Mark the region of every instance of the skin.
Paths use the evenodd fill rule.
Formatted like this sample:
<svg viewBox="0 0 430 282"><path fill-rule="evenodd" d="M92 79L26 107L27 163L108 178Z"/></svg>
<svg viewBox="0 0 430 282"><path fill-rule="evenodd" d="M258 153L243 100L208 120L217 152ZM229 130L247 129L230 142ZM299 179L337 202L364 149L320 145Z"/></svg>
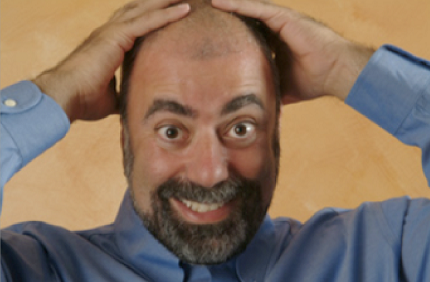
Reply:
<svg viewBox="0 0 430 282"><path fill-rule="evenodd" d="M209 189L233 172L251 178L262 186L261 203L269 205L276 179L276 163L272 148L274 125L274 98L268 82L270 75L261 54L251 49L251 45L243 46L244 40L237 40L236 44L242 52L228 52L210 59L190 61L189 56L185 62L183 57L186 52L178 53L179 42L163 42L160 46L167 48L165 57L156 55L145 61L151 50L138 59L141 66L149 62L157 63L135 71L133 82L135 88L130 90L130 104L134 106L129 112L130 146L135 156L131 184L139 209L150 214L149 194L164 180L175 177L189 180ZM122 63L125 52L131 49L136 39L186 16L190 10L189 4L175 5L181 0L135 0L117 11L109 21L94 31L84 43L55 67L44 72L33 80L42 91L53 98L65 111L71 122L78 120L97 120L118 112L117 94L115 87L115 72ZM261 20L275 35L271 43L276 52L276 62L280 75L282 98L284 104L331 95L345 99L360 73L373 53L370 49L346 40L328 28L303 15L284 7L252 0L211 0L214 8ZM154 99L154 93L185 105L197 113L193 119L168 113L155 113L145 120L145 115ZM227 115L222 115L222 108L237 96L250 92L254 93L262 102L264 110L254 105L249 105ZM196 217L191 215L176 202L170 201L171 205L178 216L190 223L203 225L217 222L230 215L230 210L207 217ZM231 129L237 120L256 122L255 137L245 145L230 135ZM173 143L163 135L168 123L184 130L184 140ZM231 204L229 209L234 209L235 204Z"/></svg>
<svg viewBox="0 0 430 282"><path fill-rule="evenodd" d="M280 72L281 88L284 104L305 100L314 99L326 95L330 95L345 100L360 73L374 52L373 49L354 43L340 36L331 29L307 16L285 7L278 6L267 1L245 0L212 0L212 5L217 8L229 12L233 12L245 16L258 19L267 25L278 37L272 44L276 46L277 66Z"/></svg>
<svg viewBox="0 0 430 282"><path fill-rule="evenodd" d="M179 0L139 0L131 2L115 12L108 22L97 29L74 51L56 66L40 74L33 81L44 93L52 97L64 110L71 122L78 120L98 120L117 112L118 105L117 100L118 94L115 87L115 72L120 66L124 58L124 53L132 48L136 38L143 36L152 31L184 17L189 12L190 8L188 4L168 7L181 1Z"/></svg>
<svg viewBox="0 0 430 282"><path fill-rule="evenodd" d="M190 11L189 5L167 7L181 1L179 0L136 0L119 9L109 21L97 29L73 52L56 66L40 74L33 81L44 93L52 97L65 111L71 122L78 119L85 120L97 120L117 112L117 103L114 74L121 64L126 51L130 50L137 37L144 36L149 32L185 17ZM326 95L330 95L345 99L361 71L373 53L373 50L346 40L327 27L316 22L304 15L290 9L272 4L249 0L212 0L212 4L215 8L262 20L279 38L272 43L277 47L277 65L280 70L284 104L294 101L308 100Z"/></svg>
<svg viewBox="0 0 430 282"><path fill-rule="evenodd" d="M148 44L144 44L138 55L131 79L128 106L128 125L131 149L134 154L134 172L131 181L137 207L145 213L151 214L150 195L161 184L167 180L173 178L186 180L210 189L235 173L247 178L259 181L264 188L262 192L262 205L268 206L271 200L276 179L276 161L272 149L272 145L275 128L275 94L269 66L258 46L248 40L239 40L239 45L230 46L229 51L202 59L194 56L195 52L186 42L203 41L198 32L181 41L174 37L175 31L170 31ZM224 220L235 207L234 203L217 213L209 215L192 213L178 201L171 199L170 204L181 219L194 224L208 224ZM193 115L183 115L163 109L147 114L156 100L166 100L173 101L191 110ZM223 113L223 109L234 100L252 93L262 105L251 103L227 113ZM235 128L243 124L248 126L248 133L241 135L235 133ZM165 132L170 129L176 130L177 136L170 138ZM235 38L246 36L241 32Z"/></svg>

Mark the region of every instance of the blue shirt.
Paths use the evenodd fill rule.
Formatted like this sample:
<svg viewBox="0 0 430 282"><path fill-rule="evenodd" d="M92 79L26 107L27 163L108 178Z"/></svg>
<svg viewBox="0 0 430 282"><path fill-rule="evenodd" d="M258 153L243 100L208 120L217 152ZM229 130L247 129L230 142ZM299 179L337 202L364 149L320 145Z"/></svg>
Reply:
<svg viewBox="0 0 430 282"><path fill-rule="evenodd" d="M132 207L130 197L127 191L114 224L82 232L73 232L41 222L27 222L4 229L1 234L1 281L189 281L297 281L301 282L358 281L390 282L397 281L430 281L430 201L426 199L411 200L406 197L373 203L365 203L355 210L325 209L317 213L304 224L289 218L271 219L267 216L252 241L244 252L225 263L213 266L191 265L181 262L152 236L144 227ZM428 179L430 175L430 63L391 46L384 46L375 53L355 84L346 102L405 143L421 147L423 151L423 166ZM1 100L1 188L11 176L32 159L54 144L65 135L69 128L68 119L60 107L31 83L24 81L3 90Z"/></svg>

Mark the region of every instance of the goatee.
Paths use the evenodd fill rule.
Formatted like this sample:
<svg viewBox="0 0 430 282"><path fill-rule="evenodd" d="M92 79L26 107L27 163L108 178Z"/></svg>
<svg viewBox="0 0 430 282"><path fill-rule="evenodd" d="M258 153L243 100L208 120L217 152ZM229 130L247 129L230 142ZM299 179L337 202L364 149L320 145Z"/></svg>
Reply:
<svg viewBox="0 0 430 282"><path fill-rule="evenodd" d="M159 241L182 261L194 264L216 264L221 263L242 252L253 238L265 216L268 207L263 205L261 194L262 188L259 182L238 176L234 176L210 188L206 188L196 184L175 179L170 179L158 187L151 195L151 213L146 213L139 209L132 192L134 208L146 227ZM171 198L194 201L200 203L227 203L235 200L234 208L228 217L222 221L212 224L193 224L184 220L173 210L169 201Z"/></svg>

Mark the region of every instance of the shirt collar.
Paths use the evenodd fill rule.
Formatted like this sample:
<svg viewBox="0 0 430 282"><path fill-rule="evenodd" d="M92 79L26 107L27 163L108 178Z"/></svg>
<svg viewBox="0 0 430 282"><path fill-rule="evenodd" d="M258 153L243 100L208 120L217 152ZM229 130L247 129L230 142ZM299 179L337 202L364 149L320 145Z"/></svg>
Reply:
<svg viewBox="0 0 430 282"><path fill-rule="evenodd" d="M134 270L144 277L151 281L183 281L184 274L179 264L179 259L154 238L144 226L141 220L136 213L134 209L129 191L127 190L114 224L115 238L119 251L125 260L126 264L131 266Z"/></svg>
<svg viewBox="0 0 430 282"><path fill-rule="evenodd" d="M258 231L244 252L239 255L237 259L237 275L241 281L266 281L265 277L270 270L269 267L272 263L271 259L276 247L276 240L274 224L268 214L266 216Z"/></svg>

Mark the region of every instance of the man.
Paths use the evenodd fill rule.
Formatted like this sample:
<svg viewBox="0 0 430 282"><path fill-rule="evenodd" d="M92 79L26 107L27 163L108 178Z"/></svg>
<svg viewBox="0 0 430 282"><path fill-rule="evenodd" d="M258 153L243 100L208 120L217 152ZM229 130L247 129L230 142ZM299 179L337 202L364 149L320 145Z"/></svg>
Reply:
<svg viewBox="0 0 430 282"><path fill-rule="evenodd" d="M254 281L425 281L429 278L427 254L429 204L427 200L397 199L381 203L367 204L354 211L324 210L304 225L292 220L263 218L272 196L277 172L277 100L308 99L329 94L345 99L349 91L348 102L406 142L414 142L423 147L427 142L426 100L428 95L429 64L391 47L382 48L369 60L374 51L350 43L326 28L290 10L271 5L244 1L214 0L212 4L217 8L258 19L279 35L279 40L269 37L276 56L274 63L261 41L240 21L204 5L188 16L189 5L167 7L176 1L134 1L115 14L109 23L99 29L79 48L55 68L42 74L31 83L19 84L6 90L2 98L2 129L8 136L2 139L2 165L2 184L18 169L38 153L57 141L67 130L66 114L70 121L78 119L99 119L115 111L116 98L112 81L113 75L137 37L146 36L141 46L135 46L133 65L123 87L122 137L125 171L130 187L114 225L84 232L74 233L40 223L18 225L2 233L2 278L7 281ZM33 118L47 123L44 137L38 132L27 132L27 138L32 137L31 144L22 139L23 131ZM392 67L396 69L405 68L404 78L415 78L413 87L394 77L388 70ZM48 123L45 112L49 109L57 117ZM224 24L222 31L213 26L213 19ZM153 34L148 32L178 20ZM26 92L32 99L22 99L19 92ZM384 103L373 104L374 99L384 99ZM390 103L385 98L389 85ZM354 88L354 82L367 63ZM280 84L275 80L279 71ZM376 72L379 82L373 81Z"/></svg>

